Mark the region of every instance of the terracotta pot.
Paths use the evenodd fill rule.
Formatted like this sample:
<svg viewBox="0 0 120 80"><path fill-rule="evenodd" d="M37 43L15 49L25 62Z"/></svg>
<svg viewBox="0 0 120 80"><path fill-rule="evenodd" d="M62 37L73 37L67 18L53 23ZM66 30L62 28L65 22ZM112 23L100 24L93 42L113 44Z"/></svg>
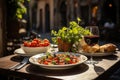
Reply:
<svg viewBox="0 0 120 80"><path fill-rule="evenodd" d="M71 52L72 46L72 44L67 42L65 42L62 40L60 39L62 38L59 38L57 39L58 43L58 50L62 52Z"/></svg>

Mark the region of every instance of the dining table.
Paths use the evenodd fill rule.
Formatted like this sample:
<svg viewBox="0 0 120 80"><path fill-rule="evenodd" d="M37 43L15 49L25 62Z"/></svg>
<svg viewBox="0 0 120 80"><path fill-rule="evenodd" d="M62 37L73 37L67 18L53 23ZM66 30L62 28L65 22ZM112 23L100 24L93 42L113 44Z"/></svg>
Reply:
<svg viewBox="0 0 120 80"><path fill-rule="evenodd" d="M26 79L29 80L106 80L104 79L108 80L113 73L119 68L120 62L120 52L118 49L114 54L105 56L95 56L94 59L95 60L99 62L96 64L91 64L83 63L69 69L59 70L57 70L45 69L39 66L34 65L29 62L23 67L22 68L18 70L13 70L9 68L21 62L25 56L20 55L16 54L14 54L3 57L0 58L0 74L2 75L9 76L13 76ZM88 58L89 60L89 56L87 56Z"/></svg>

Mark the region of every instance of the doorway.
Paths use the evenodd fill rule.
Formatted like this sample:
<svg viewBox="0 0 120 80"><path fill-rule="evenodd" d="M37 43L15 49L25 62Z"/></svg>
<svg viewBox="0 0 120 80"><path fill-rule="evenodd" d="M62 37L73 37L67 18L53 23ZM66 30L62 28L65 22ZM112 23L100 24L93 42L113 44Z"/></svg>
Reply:
<svg viewBox="0 0 120 80"><path fill-rule="evenodd" d="M62 1L60 5L60 9L61 21L61 26L67 26L67 20L66 15L67 11L66 13L67 9L66 1Z"/></svg>
<svg viewBox="0 0 120 80"><path fill-rule="evenodd" d="M89 14L89 6L87 5L83 6L80 6L81 13L81 17L84 22L84 25L83 26L89 25L89 17L87 17Z"/></svg>
<svg viewBox="0 0 120 80"><path fill-rule="evenodd" d="M50 32L50 9L49 4L46 4L45 7L45 32Z"/></svg>
<svg viewBox="0 0 120 80"><path fill-rule="evenodd" d="M42 17L43 13L42 15L43 11L44 10L40 9L40 13L39 14L40 18L39 23L39 29L38 29L40 32L41 34L43 31L43 15Z"/></svg>
<svg viewBox="0 0 120 80"><path fill-rule="evenodd" d="M113 21L115 24L116 22L116 7L114 1L115 0L106 0L104 4L103 5L103 11L102 18L106 20L109 19Z"/></svg>

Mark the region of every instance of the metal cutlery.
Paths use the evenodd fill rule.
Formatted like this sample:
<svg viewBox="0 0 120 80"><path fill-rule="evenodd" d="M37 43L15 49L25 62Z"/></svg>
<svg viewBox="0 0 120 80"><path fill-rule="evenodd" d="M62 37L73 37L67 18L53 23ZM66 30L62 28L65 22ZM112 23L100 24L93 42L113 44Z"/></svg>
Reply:
<svg viewBox="0 0 120 80"><path fill-rule="evenodd" d="M28 62L29 59L30 58L26 57L22 60L23 61L15 65L8 69L13 70L18 70L25 66Z"/></svg>

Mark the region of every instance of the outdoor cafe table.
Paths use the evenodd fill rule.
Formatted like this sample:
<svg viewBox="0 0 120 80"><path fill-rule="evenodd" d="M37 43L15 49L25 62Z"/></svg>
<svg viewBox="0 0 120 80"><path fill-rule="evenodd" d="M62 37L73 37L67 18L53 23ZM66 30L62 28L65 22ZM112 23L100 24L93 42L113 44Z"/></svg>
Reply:
<svg viewBox="0 0 120 80"><path fill-rule="evenodd" d="M108 80L108 78L112 73L113 75L113 72L119 68L120 60L119 62L120 57L120 53L118 50L117 53L113 55L101 57L95 57L94 59L98 61L99 61L99 63L94 65L90 64L84 64L84 63L70 69L64 70L50 70L44 69L34 65L28 63L28 64L19 70L15 71L14 70L10 70L9 68L16 64L20 62L23 58L22 56L19 56L15 54L0 58L0 74L10 76L14 76L18 77L33 80L31 79L38 80L94 80L92 79L99 80L106 80L104 79Z"/></svg>

